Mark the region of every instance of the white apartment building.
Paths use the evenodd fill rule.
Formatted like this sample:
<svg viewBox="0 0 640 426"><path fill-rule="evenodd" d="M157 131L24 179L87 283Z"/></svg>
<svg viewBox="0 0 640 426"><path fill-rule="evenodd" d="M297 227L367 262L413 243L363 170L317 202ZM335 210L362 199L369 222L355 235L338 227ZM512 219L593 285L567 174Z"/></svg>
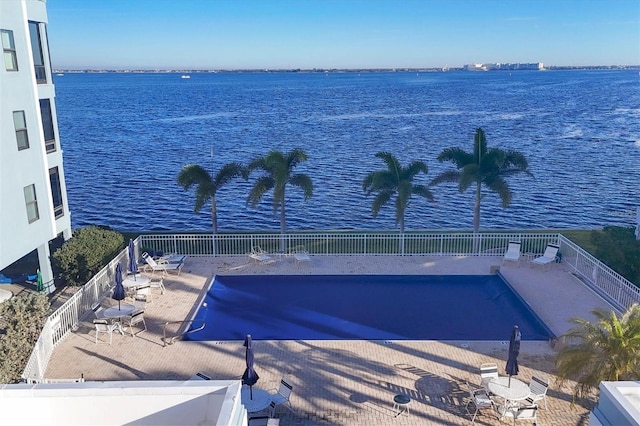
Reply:
<svg viewBox="0 0 640 426"><path fill-rule="evenodd" d="M67 200L62 154L56 116L55 91L48 46L46 2L42 0L2 0L0 4L0 31L3 53L3 62L0 68L0 271L37 248L39 265L45 287L49 292L53 290L53 275L50 262L49 242L61 233L65 239L71 238L71 223Z"/></svg>

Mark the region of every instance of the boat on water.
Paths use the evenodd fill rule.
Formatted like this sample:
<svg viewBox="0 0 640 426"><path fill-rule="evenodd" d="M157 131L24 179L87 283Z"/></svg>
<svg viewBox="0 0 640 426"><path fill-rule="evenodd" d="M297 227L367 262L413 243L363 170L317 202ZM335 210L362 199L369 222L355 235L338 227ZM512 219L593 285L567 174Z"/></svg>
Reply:
<svg viewBox="0 0 640 426"><path fill-rule="evenodd" d="M181 78L184 79L188 79L192 76L188 75L182 75Z"/></svg>

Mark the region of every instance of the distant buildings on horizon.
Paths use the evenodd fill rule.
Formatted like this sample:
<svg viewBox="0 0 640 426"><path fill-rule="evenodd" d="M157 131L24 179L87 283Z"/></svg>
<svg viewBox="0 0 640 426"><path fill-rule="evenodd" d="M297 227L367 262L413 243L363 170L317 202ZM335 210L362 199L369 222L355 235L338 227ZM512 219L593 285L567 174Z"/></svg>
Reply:
<svg viewBox="0 0 640 426"><path fill-rule="evenodd" d="M463 70L470 71L480 71L503 70L513 71L518 70L545 70L543 63L539 62L540 63L503 63L505 64L497 63L481 64L477 63L465 65Z"/></svg>
<svg viewBox="0 0 640 426"><path fill-rule="evenodd" d="M321 68L303 69L299 68L287 69L150 69L88 69L54 69L54 73L61 74L66 73L172 73L187 74L210 73L327 73L404 72L418 73L460 71L531 71L554 70L605 70L640 69L640 65L607 65L585 66L549 66L545 67L543 63L475 63L457 67L419 68Z"/></svg>

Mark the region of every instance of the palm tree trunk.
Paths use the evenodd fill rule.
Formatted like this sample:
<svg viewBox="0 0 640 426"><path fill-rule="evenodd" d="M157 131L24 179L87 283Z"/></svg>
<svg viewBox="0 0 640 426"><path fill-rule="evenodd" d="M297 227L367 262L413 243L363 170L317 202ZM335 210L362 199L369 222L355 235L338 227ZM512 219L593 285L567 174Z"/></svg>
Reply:
<svg viewBox="0 0 640 426"><path fill-rule="evenodd" d="M281 241L280 248L281 252L285 253L286 251L286 245L284 235L285 237L286 229L286 225L285 220L286 216L285 211L285 201L284 192L283 190L283 195L281 200L280 209L280 219L281 237Z"/></svg>
<svg viewBox="0 0 640 426"><path fill-rule="evenodd" d="M474 234L479 232L480 220L480 205L482 196L481 191L481 182L478 182L477 185L475 202L474 209L473 230Z"/></svg>
<svg viewBox="0 0 640 426"><path fill-rule="evenodd" d="M215 258L217 251L217 246L216 248L217 242L216 238L217 232L217 204L214 196L211 199L212 228L213 233L212 237L213 255Z"/></svg>
<svg viewBox="0 0 640 426"><path fill-rule="evenodd" d="M400 218L399 222L400 226L400 254L404 256L405 250L405 240L404 233L405 227L404 220L404 216L403 214Z"/></svg>
<svg viewBox="0 0 640 426"><path fill-rule="evenodd" d="M215 197L211 197L211 206L212 224L212 228L213 234L217 234L217 207Z"/></svg>
<svg viewBox="0 0 640 426"><path fill-rule="evenodd" d="M478 254L480 243L479 235L480 217L480 205L482 196L481 193L481 182L478 182L477 185L475 203L474 208L473 231L473 252Z"/></svg>

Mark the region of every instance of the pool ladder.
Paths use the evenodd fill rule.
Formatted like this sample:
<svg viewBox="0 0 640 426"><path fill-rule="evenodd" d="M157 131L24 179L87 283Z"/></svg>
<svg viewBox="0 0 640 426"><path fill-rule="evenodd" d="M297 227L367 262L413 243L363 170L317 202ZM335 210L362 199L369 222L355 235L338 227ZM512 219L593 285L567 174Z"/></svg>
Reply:
<svg viewBox="0 0 640 426"><path fill-rule="evenodd" d="M162 339L163 343L163 348L174 343L177 340L188 334L200 331L205 328L206 324L204 320L200 319L193 319L195 320L172 321L168 321L163 324L163 335ZM197 321L201 321L202 325L196 328L183 333L172 336L167 336L167 326L173 324L186 324L190 325ZM183 329L182 325L179 329Z"/></svg>

